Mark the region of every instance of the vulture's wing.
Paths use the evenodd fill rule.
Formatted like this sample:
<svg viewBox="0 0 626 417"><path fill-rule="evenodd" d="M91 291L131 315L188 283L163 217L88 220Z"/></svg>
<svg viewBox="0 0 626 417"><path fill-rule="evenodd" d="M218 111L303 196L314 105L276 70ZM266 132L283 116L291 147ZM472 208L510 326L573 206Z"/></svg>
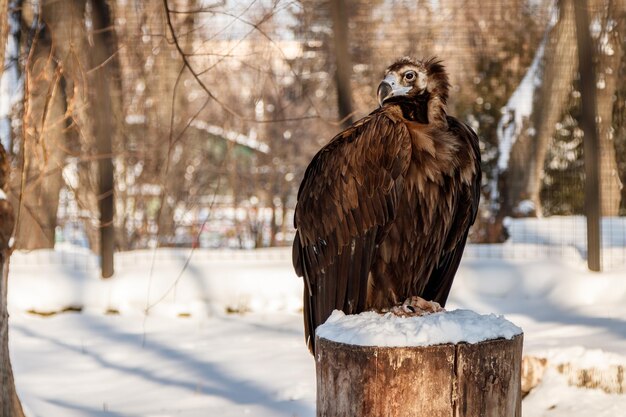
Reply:
<svg viewBox="0 0 626 417"><path fill-rule="evenodd" d="M394 121L382 111L376 111L337 136L316 154L306 171L299 190L295 216L296 235L293 248L293 261L297 274L304 277L305 285L304 304L305 336L312 352L315 328L326 320L334 309L341 309L347 314L363 311L366 299L368 276L377 244L386 236L390 222L395 218L398 200L401 193L403 178L410 161L411 146L409 132L404 123Z"/></svg>
<svg viewBox="0 0 626 417"><path fill-rule="evenodd" d="M422 297L428 300L434 300L444 306L448 296L454 277L459 266L466 242L470 226L474 223L478 210L480 195L481 176L479 142L477 135L473 130L455 118L447 116L449 130L459 139L462 144L460 158L471 158L465 166L474 167L474 171L468 183L463 177L464 173L460 173L456 180L460 182L461 186L457 187L458 193L456 197L456 208L444 247L444 251L430 277Z"/></svg>

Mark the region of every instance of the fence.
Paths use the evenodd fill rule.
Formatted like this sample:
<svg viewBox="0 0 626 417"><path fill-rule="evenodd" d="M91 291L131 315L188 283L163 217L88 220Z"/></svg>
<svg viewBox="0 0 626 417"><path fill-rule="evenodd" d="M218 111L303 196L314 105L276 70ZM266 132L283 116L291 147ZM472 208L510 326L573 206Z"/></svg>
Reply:
<svg viewBox="0 0 626 417"><path fill-rule="evenodd" d="M303 0L296 2L275 2L270 8L258 3L216 4L202 13L170 12L172 26L167 26L163 4L137 1L112 2L112 25L119 44L111 61L118 69L120 95L114 98L124 117L112 118L113 143L116 244L122 250L169 246L211 248L290 245L292 216L298 185L311 156L340 129L334 74L333 25L328 4ZM390 8L385 1L350 1L346 20L354 118L364 115L376 107L375 90L385 67L400 55L442 58L452 82L448 112L474 128L481 139L483 178L482 208L472 238L466 257L528 259L558 256L574 262L589 259L585 202L597 202L602 218L601 236L602 264L609 271L625 264L626 174L626 94L625 13L622 2L595 0L428 1L396 0ZM70 117L77 132L51 131L66 122L43 117L43 107L31 106L24 116L17 106L2 114L2 126L26 126L21 129L1 129L0 136L13 157L14 179L26 179L28 184L13 183L8 193L23 205L15 242L41 247L54 242L98 249L98 192L93 185L94 162L110 157L94 154L92 143L80 134L92 130L83 114L65 115L65 109L81 109L73 103L56 103L62 117ZM11 103L44 102L45 94L74 85L37 72L18 59L19 47L7 51L6 82L12 83ZM583 103L587 90L595 93L597 167L601 199L585 197L590 135L583 121L592 112ZM586 27L593 57L579 64L580 35ZM589 24L578 23L576 9L587 3ZM57 219L47 213L54 206L59 184L63 184ZM174 34L191 67L181 73L182 54L171 41ZM27 140L20 135L46 131L46 140ZM54 33L34 45L60 51L45 43L58 38ZM44 83L23 89L23 79ZM12 41L19 45L19 29L12 31ZM90 22L74 22L88 33ZM589 67L596 71L595 79L587 80ZM47 57L49 49L33 50ZM48 119L52 126L36 125ZM73 96L68 90L59 100ZM41 204L40 194L51 200Z"/></svg>

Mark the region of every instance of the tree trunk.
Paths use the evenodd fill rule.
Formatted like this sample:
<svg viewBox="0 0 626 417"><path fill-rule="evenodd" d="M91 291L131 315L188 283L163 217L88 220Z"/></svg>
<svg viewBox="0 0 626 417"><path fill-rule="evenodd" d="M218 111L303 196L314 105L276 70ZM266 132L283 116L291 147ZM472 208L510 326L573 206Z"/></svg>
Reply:
<svg viewBox="0 0 626 417"><path fill-rule="evenodd" d="M24 415L19 398L16 391L10 357L9 353L8 340L9 327L8 322L9 317L7 307L8 259L10 255L10 250L3 240L0 250L0 267L2 271L2 281L0 285L0 344L1 342L0 355L0 417L23 417ZM7 230L12 230L13 226L13 217L12 208L7 200L0 200L0 234L4 235Z"/></svg>
<svg viewBox="0 0 626 417"><path fill-rule="evenodd" d="M93 32L88 34L86 22L86 0L70 0L62 2L48 0L43 2L42 17L53 34L55 54L61 64L64 72L68 94L74 112L73 116L80 134L81 154L86 158L85 169L81 170L81 190L90 190L84 198L92 213L98 213L98 246L102 261L102 275L105 279L113 274L114 231L113 218L114 175L112 162L113 144L121 118L121 95L119 83L119 72L116 56L116 43L109 8L103 0L91 1L92 6L90 15ZM93 227L87 223L86 228Z"/></svg>
<svg viewBox="0 0 626 417"><path fill-rule="evenodd" d="M452 417L521 417L521 384L522 334L510 340L500 339L471 344L460 343L421 347L374 347L350 345L327 340L318 337L316 343L317 417L378 417L382 416L407 417L422 416L437 417L441 416Z"/></svg>
<svg viewBox="0 0 626 417"><path fill-rule="evenodd" d="M579 61L581 104L581 115L579 123L584 134L583 147L585 171L585 207L587 238L587 262L589 270L596 271L601 271L601 202L599 142L596 113L597 109L596 100L596 84L597 80L594 66L586 64L593 61L593 46L589 30L590 23L588 15L587 2L583 0L576 4L575 11L577 27L576 31Z"/></svg>
<svg viewBox="0 0 626 417"><path fill-rule="evenodd" d="M92 16L94 47L90 53L92 68L101 67L93 72L89 80L91 97L89 97L94 125L94 135L96 140L98 155L98 204L100 219L100 252L103 278L108 278L112 276L114 271L113 259L115 246L114 211L114 171L112 159L113 155L113 147L112 143L116 133L117 123L111 120L116 111L112 96L117 94L116 101L121 104L120 88L113 85L119 78L118 61L114 58L111 62L104 64L116 53L117 43L109 8L104 0L93 0Z"/></svg>
<svg viewBox="0 0 626 417"><path fill-rule="evenodd" d="M348 39L348 19L345 0L332 0L330 3L333 26L334 52L336 64L336 68L335 77L337 89L339 116L343 126L347 128L353 123L353 114L352 99L351 80L352 67Z"/></svg>
<svg viewBox="0 0 626 417"><path fill-rule="evenodd" d="M276 236L278 231L278 227L276 219L277 217L277 208L273 198L272 199L273 194L270 194L269 203L271 210L270 228L269 247L275 247L277 242L276 241Z"/></svg>
<svg viewBox="0 0 626 417"><path fill-rule="evenodd" d="M9 245L15 222L13 209L9 201L4 198L4 191L0 195L0 270L2 274L2 279L0 283L0 417L20 417L24 416L15 386L9 352L8 340L9 326L8 321L9 317L7 307L8 262L11 250ZM9 167L6 152L0 143L0 190L3 190L8 179ZM6 12L6 2L0 6ZM2 19L3 23L7 19Z"/></svg>
<svg viewBox="0 0 626 417"><path fill-rule="evenodd" d="M568 96L577 68L577 50L573 0L560 0L559 5L559 20L549 33L545 56L542 83L535 93L535 108L529 124L522 129L522 133L513 146L506 183L502 193L504 215L515 215L517 206L521 200L531 200L534 204L534 214L541 214L540 194L547 150L555 130L555 125L560 119L568 100ZM601 210L603 216L618 216L621 197L621 183L619 178L616 159L612 125L612 117L615 92L617 88L618 68L623 52L620 37L624 33L626 6L624 0L617 0L607 7L605 2L592 2L593 15L602 24L602 31L597 37L597 105L598 127L600 138L600 177L602 193Z"/></svg>
<svg viewBox="0 0 626 417"><path fill-rule="evenodd" d="M16 248L29 250L54 247L60 191L63 185L62 172L66 155L64 150L67 146L66 134L65 101L60 68L51 57L52 49L49 33L43 29L32 45L33 50L28 52L29 58L24 69L26 86L22 119L23 127L19 153L16 157L17 166L16 173L12 176L10 189L11 201L18 213L16 236ZM22 15L27 26L32 26L32 11L24 8Z"/></svg>
<svg viewBox="0 0 626 417"><path fill-rule="evenodd" d="M85 59L90 50L85 31L85 2L80 0L69 0L61 2L53 0L44 0L39 4L41 20L45 25L45 29L51 39L52 57L62 70L64 82L68 112L71 122L67 131L70 142L70 149L80 158L78 166L78 185L75 191L77 200L81 209L91 214L84 222L85 231L88 237L91 249L95 252L99 250L98 240L93 238L97 235L97 220L98 205L96 197L97 193L97 178L95 166L97 154L95 140L93 136L92 124L89 115L88 87L85 78L85 71L92 67Z"/></svg>
<svg viewBox="0 0 626 417"><path fill-rule="evenodd" d="M4 148L0 143L0 269L1 273L0 292L0 417L25 417L16 391L10 357L8 339L9 329L7 304L8 262L10 254L10 239L12 235L15 221L12 207L5 196L5 190L9 180L9 160ZM0 0L0 57L4 58L8 29L8 0ZM3 72L0 68L0 77Z"/></svg>
<svg viewBox="0 0 626 417"><path fill-rule="evenodd" d="M559 5L559 19L548 35L548 41L546 47L542 83L535 92L534 100L535 104L531 120L533 129L524 129L511 150L511 158L507 177L511 179L519 179L520 183L515 192L508 193L508 206L515 208L521 200L530 200L534 205L534 212L539 215L542 213L540 195L546 155L550 141L555 131L555 125L560 120L568 98L577 68L576 41L573 0L560 0Z"/></svg>
<svg viewBox="0 0 626 417"><path fill-rule="evenodd" d="M626 0L615 0L606 8L604 2L592 2L592 7L600 12L596 14L596 19L602 23L602 29L596 40L597 44L596 53L596 67L597 81L596 86L598 131L600 142L600 174L601 200L601 216L618 216L621 199L621 192L622 184L619 177L616 156L613 126L613 118L614 98L617 90L618 76L618 69L624 52L622 43L622 39L626 30Z"/></svg>
<svg viewBox="0 0 626 417"><path fill-rule="evenodd" d="M288 219L288 204L289 194L284 192L281 196L281 221L282 245L285 245L285 241L287 240L287 234L289 229L293 226Z"/></svg>

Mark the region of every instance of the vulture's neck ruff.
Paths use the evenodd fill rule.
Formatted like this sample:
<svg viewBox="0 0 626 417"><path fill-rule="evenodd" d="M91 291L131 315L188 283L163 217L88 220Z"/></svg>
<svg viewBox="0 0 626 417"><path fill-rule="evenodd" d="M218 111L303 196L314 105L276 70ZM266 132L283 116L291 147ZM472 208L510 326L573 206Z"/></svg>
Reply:
<svg viewBox="0 0 626 417"><path fill-rule="evenodd" d="M383 81L379 84L377 93L380 106L395 104L400 106L405 118L412 121L442 125L446 125L446 106L449 88L448 77L442 63L434 58L424 61L413 60L409 58L402 58L387 68Z"/></svg>

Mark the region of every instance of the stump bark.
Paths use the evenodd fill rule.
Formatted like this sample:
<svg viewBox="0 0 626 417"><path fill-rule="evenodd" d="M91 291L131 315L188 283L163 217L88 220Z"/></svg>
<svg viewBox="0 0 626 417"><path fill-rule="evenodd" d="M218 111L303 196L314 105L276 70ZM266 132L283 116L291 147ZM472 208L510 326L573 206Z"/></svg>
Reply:
<svg viewBox="0 0 626 417"><path fill-rule="evenodd" d="M318 417L484 417L521 417L521 367L523 334L510 339L496 339L473 344L460 343L421 347L375 347L344 344L317 337L316 344L317 410Z"/></svg>

